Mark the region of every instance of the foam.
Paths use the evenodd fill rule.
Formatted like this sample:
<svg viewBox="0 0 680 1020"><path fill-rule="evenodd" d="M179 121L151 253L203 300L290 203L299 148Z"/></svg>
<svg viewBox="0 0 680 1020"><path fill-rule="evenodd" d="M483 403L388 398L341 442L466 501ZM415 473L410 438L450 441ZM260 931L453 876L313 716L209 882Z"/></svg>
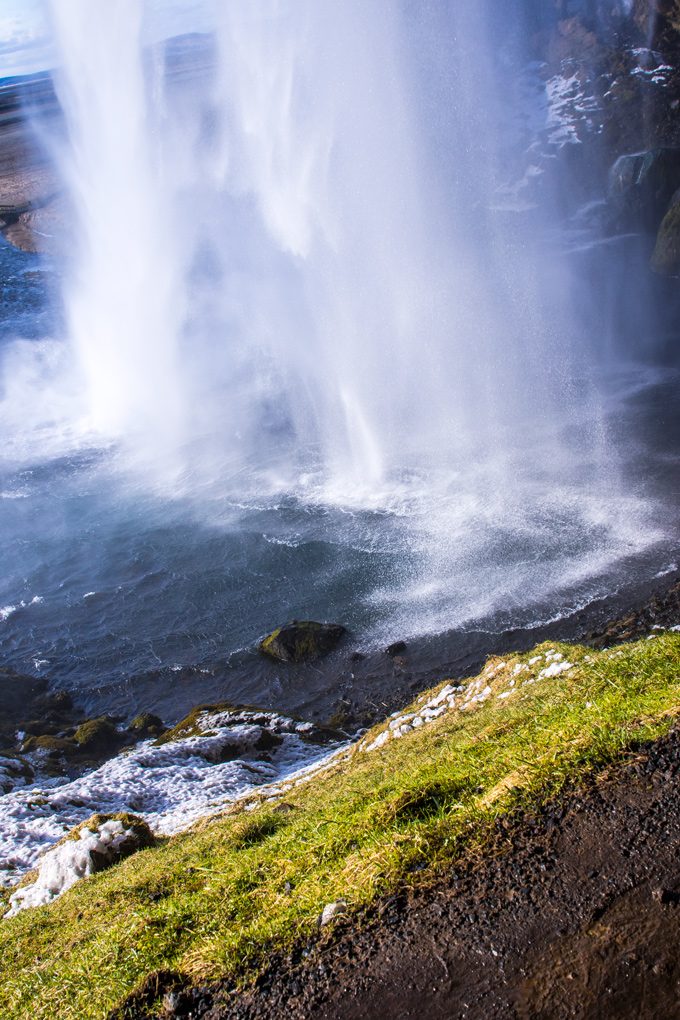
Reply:
<svg viewBox="0 0 680 1020"><path fill-rule="evenodd" d="M14 789L0 798L0 885L12 885L22 873L35 866L41 853L75 826L97 813L112 814L125 811L142 816L154 832L168 835L185 829L199 819L219 812L224 806L262 785L285 779L328 756L330 747L309 742L314 727L273 714L244 711L227 712L205 712L198 716L195 734L158 746L148 740L112 759L90 773L73 781L55 779Z"/></svg>
<svg viewBox="0 0 680 1020"><path fill-rule="evenodd" d="M133 833L125 828L120 820L108 820L93 831L87 828L82 829L78 838L66 841L46 853L41 860L36 881L16 891L10 898L11 909L3 916L11 917L28 908L47 904L62 894L82 878L92 874L95 869L93 854L109 861L113 860L120 845Z"/></svg>

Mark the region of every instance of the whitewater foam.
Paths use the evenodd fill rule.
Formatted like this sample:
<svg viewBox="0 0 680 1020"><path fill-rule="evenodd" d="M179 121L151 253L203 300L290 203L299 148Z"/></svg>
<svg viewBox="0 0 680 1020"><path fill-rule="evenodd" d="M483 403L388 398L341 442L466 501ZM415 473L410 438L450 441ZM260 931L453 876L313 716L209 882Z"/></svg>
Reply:
<svg viewBox="0 0 680 1020"><path fill-rule="evenodd" d="M94 813L111 814L123 811L142 816L155 832L169 834L185 829L199 819L217 813L229 803L261 785L270 784L322 760L330 752L328 744L315 743L314 726L274 714L245 711L203 712L196 715L191 734L158 746L152 741L144 742L110 760L97 769L74 781L54 780L26 784L26 779L13 774L14 789L0 798L0 884L8 885L36 864L41 852ZM11 767L3 760L7 785Z"/></svg>

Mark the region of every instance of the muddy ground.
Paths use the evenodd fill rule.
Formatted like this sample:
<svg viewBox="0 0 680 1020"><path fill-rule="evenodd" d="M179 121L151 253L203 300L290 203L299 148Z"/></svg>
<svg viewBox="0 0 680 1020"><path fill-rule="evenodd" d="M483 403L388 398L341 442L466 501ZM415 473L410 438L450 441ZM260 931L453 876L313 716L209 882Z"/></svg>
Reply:
<svg viewBox="0 0 680 1020"><path fill-rule="evenodd" d="M252 989L238 993L227 985L168 992L165 1016L222 1020L309 1020L398 1020L402 1018L465 1018L469 1020L560 1020L566 1018L602 1020L676 1020L680 1015L680 728L669 737L633 752L619 765L539 813L502 823L489 852L432 884L401 891L360 916L339 918L333 927L288 955L275 958Z"/></svg>

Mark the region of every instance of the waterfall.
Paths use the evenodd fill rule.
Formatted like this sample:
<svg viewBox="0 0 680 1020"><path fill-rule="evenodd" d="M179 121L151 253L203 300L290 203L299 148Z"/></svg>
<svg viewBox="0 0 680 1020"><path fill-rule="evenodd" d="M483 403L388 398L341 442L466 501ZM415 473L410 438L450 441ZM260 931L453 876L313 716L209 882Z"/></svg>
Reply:
<svg viewBox="0 0 680 1020"><path fill-rule="evenodd" d="M94 426L148 452L151 462L167 447L212 478L251 472L285 489L313 477L331 497L366 499L415 471L440 480L474 469L488 490L511 484L532 435L542 435L563 467L575 437L583 460L583 348L574 351L574 329L557 252L548 271L538 269L530 225L517 230L495 207L509 151L501 127L513 101L497 71L488 3L448 13L442 40L442 8L416 16L407 6L304 0L213 5L214 37L192 73L173 77L167 44L151 41L153 7L130 0L95 6L85 0L54 0L51 10L59 57L57 88L68 130L62 166L76 217L75 262L66 286L69 333L81 364ZM448 63L443 79L428 72L433 58ZM564 443L558 434L569 421L573 428Z"/></svg>
<svg viewBox="0 0 680 1020"><path fill-rule="evenodd" d="M60 0L49 7L59 59L55 88L67 121L67 144L58 155L75 218L75 256L65 286L69 336L82 370L93 427L104 434L143 433L156 441L160 435L176 437L183 418L181 372L178 356L185 295L181 276L181 260L172 220L171 194L166 183L162 147L162 109L152 102L149 75L144 65L142 39L143 5L133 0L116 0L109 4L94 4L76 0Z"/></svg>
<svg viewBox="0 0 680 1020"><path fill-rule="evenodd" d="M207 669L231 661L235 700L276 699L247 657L257 637L287 617L338 619L363 643L380 646L407 636L500 631L557 619L676 563L670 427L656 412L673 386L661 362L673 309L641 260L627 261L626 238L602 237L589 217L597 203L598 113L586 64L574 74L572 50L619 31L626 5L586 4L580 30L568 38L555 26L576 6L527 0L340 0L44 0L58 109L30 114L53 159L67 209L58 254L45 264L61 294L29 341L19 332L2 337L0 521L6 540L0 567L6 661L25 671L44 661L86 689L93 675L113 688L125 676L190 665ZM559 55L540 67L533 58L555 44ZM7 260L37 258L4 249Z"/></svg>

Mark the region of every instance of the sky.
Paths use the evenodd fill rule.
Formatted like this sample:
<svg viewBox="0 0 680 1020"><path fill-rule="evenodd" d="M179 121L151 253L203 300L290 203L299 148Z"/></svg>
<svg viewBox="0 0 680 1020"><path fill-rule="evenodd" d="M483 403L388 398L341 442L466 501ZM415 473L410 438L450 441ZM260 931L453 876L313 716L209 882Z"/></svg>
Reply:
<svg viewBox="0 0 680 1020"><path fill-rule="evenodd" d="M46 68L51 62L51 57L48 32L42 0L0 0L0 76L26 73Z"/></svg>
<svg viewBox="0 0 680 1020"><path fill-rule="evenodd" d="M55 59L49 31L49 12L50 2L73 2L73 0L0 0L0 77L37 72L53 66ZM149 41L187 31L206 31L210 26L210 13L215 4L208 0L78 0L89 4L132 3L144 2L147 10L147 29Z"/></svg>

